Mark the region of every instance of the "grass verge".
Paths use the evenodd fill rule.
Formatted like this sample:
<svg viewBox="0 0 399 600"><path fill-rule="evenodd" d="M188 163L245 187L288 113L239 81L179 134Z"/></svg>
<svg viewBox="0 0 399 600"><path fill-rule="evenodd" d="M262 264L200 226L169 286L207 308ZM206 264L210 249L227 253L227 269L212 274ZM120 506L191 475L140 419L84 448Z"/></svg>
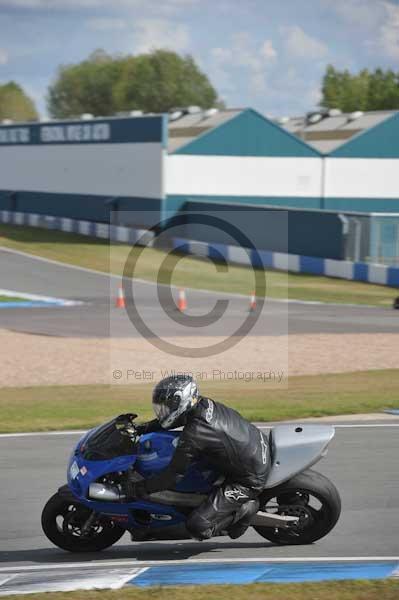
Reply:
<svg viewBox="0 0 399 600"><path fill-rule="evenodd" d="M252 421L275 421L288 419L373 412L388 408L399 408L399 370L384 370L337 374L291 377L288 388L276 389L267 389L266 384L255 382L201 382L201 390L204 395L208 395L234 408ZM136 411L142 419L154 418L150 400L152 384L140 385L122 385L50 386L0 389L0 431L4 433L53 430L88 429L119 413Z"/></svg>
<svg viewBox="0 0 399 600"><path fill-rule="evenodd" d="M0 303L15 302L26 302L26 299L20 297L2 296L0 294Z"/></svg>
<svg viewBox="0 0 399 600"><path fill-rule="evenodd" d="M219 585L215 586L183 586L179 588L152 588L148 589L126 588L120 590L80 591L65 593L44 593L35 594L34 598L49 600L185 600L206 600L210 599L227 600L277 600L395 600L399 597L399 580L346 581L317 583L289 584L257 584L238 586ZM27 596L19 595L4 596L4 600L25 600Z"/></svg>
<svg viewBox="0 0 399 600"><path fill-rule="evenodd" d="M98 240L84 236L36 228L0 225L0 245L55 260L101 271L121 274L127 257L131 247L121 244L110 244L105 240ZM267 271L267 296L273 298L285 298L340 303L365 304L379 306L391 306L394 298L398 295L398 291L392 288L360 282L355 282L316 276L271 271ZM217 291L224 291L249 295L254 288L254 270L244 267L230 265L226 273L217 271L214 264L206 259L191 257L182 257L173 270L172 284L176 286ZM153 281L157 279L160 267L167 255L164 251L147 248L142 251L135 270L137 277ZM161 280L168 278L168 267L163 267Z"/></svg>

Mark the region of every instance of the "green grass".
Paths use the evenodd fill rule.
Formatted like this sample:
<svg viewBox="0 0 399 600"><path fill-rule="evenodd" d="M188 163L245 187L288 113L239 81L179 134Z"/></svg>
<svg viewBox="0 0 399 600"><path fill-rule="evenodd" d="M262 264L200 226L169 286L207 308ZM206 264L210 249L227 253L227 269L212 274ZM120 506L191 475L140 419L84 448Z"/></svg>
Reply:
<svg viewBox="0 0 399 600"><path fill-rule="evenodd" d="M13 302L22 302L26 301L26 299L19 297L4 296L0 295L0 303Z"/></svg>
<svg viewBox="0 0 399 600"><path fill-rule="evenodd" d="M257 584L237 586L224 585L167 587L156 587L148 589L141 589L133 587L119 590L83 591L56 593L43 593L35 594L33 598L43 600L187 600L187 598L191 600L250 600L397 600L399 596L399 580L348 581L313 583L289 584ZM22 595L4 596L4 600L26 600L26 596Z"/></svg>
<svg viewBox="0 0 399 600"><path fill-rule="evenodd" d="M71 234L43 229L0 225L0 245L63 262L103 271L121 274L130 249L128 245L118 244L109 245L107 241ZM273 298L284 298L341 303L367 304L378 306L391 306L394 298L399 294L397 289L377 285L309 275L290 274L274 271L266 271L267 296ZM251 268L230 265L226 273L215 270L215 265L208 260L192 257L177 257L181 258L173 271L171 280L173 285L181 287L225 291L249 295L254 289L254 273ZM156 280L160 266L165 259L166 253L161 250L146 248L141 254L137 264L136 277L148 280ZM164 282L170 269L163 269L160 280ZM132 252L137 255L137 249Z"/></svg>
<svg viewBox="0 0 399 600"><path fill-rule="evenodd" d="M373 412L388 408L399 408L399 370L383 370L352 373L291 377L287 389L270 389L257 382L202 382L201 390L204 395L208 395L238 410L247 418L254 421L275 421L287 419ZM141 419L154 418L150 400L152 384L136 385L119 385L53 386L14 388L0 388L0 432L6 433L17 432L78 429L88 429L119 413L136 411Z"/></svg>

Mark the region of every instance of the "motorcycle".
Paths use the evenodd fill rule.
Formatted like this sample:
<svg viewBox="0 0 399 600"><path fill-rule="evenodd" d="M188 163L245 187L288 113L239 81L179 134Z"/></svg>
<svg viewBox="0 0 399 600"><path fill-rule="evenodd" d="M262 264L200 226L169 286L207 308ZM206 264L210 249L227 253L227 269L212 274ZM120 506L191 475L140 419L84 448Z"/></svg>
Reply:
<svg viewBox="0 0 399 600"><path fill-rule="evenodd" d="M42 528L48 539L59 548L72 552L91 552L103 550L114 544L128 531L133 541L174 540L191 539L184 526L187 516L204 501L214 487L220 485L224 479L204 459L191 464L185 475L178 478L174 489L155 493L140 499L128 500L125 495L126 475L136 481L155 475L169 464L180 435L180 431L165 431L137 436L133 424L128 435L120 429L117 418L87 432L78 442L71 455L67 472L67 484L49 499L42 512ZM327 535L338 521L341 510L340 496L332 482L321 474L309 468L326 455L328 446L335 434L333 426L287 424L274 426L270 431L269 438L272 465L264 491L260 495L260 508L250 525L264 538L276 544L309 544ZM232 522L239 520L239 510L232 518Z"/></svg>

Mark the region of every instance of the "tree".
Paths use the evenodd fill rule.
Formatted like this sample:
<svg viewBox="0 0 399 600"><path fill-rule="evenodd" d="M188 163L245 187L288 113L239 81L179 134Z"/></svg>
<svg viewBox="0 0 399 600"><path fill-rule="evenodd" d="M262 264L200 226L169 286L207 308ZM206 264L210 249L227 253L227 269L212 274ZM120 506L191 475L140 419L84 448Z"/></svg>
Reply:
<svg viewBox="0 0 399 600"><path fill-rule="evenodd" d="M151 53L133 57L125 63L121 78L114 89L114 98L118 110L139 109L151 112L165 112L174 107L196 105L205 108L213 107L217 101L217 94L206 75L202 73L191 56L181 57L176 53L165 50L156 50Z"/></svg>
<svg viewBox="0 0 399 600"><path fill-rule="evenodd" d="M113 88L121 75L123 63L127 60L119 57L114 58L100 50L96 50L84 61L75 65L66 65L59 68L57 79L53 85L49 87L47 100L50 116L57 118L64 118L78 116L84 113L90 113L96 116L104 116L114 114L115 110L113 98Z"/></svg>
<svg viewBox="0 0 399 600"><path fill-rule="evenodd" d="M365 69L356 74L352 75L348 70L340 71L329 65L323 78L322 89L323 98L320 103L325 108L338 108L345 112L351 112L357 110L369 111L376 110L386 110L399 108L399 74L389 70L385 72L378 67L373 73Z"/></svg>
<svg viewBox="0 0 399 600"><path fill-rule="evenodd" d="M200 71L192 57L181 57L176 53L165 50L155 50L149 54L121 57L113 57L98 49L86 60L75 65L60 66L55 83L48 90L48 108L51 115L57 118L76 116L88 112L96 116L112 115L117 112L138 109L148 112L164 112L176 106L198 105L206 109L217 102L217 94L205 74Z"/></svg>
<svg viewBox="0 0 399 600"><path fill-rule="evenodd" d="M15 121L30 121L39 119L34 103L28 95L24 91L21 86L12 81L8 83L0 86L0 120L5 119L11 119Z"/></svg>

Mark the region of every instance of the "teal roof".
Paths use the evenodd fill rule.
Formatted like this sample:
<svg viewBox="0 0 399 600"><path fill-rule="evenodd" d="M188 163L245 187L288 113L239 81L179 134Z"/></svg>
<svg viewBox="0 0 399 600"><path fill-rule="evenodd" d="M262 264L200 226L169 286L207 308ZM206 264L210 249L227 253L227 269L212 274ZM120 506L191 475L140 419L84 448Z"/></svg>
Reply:
<svg viewBox="0 0 399 600"><path fill-rule="evenodd" d="M236 156L303 157L319 157L320 153L307 144L268 119L253 109L246 109L224 123L204 133L175 151L174 154L199 155Z"/></svg>
<svg viewBox="0 0 399 600"><path fill-rule="evenodd" d="M364 131L356 135L330 153L329 156L334 157L361 158L399 158L399 113L396 113L387 119L371 128Z"/></svg>

